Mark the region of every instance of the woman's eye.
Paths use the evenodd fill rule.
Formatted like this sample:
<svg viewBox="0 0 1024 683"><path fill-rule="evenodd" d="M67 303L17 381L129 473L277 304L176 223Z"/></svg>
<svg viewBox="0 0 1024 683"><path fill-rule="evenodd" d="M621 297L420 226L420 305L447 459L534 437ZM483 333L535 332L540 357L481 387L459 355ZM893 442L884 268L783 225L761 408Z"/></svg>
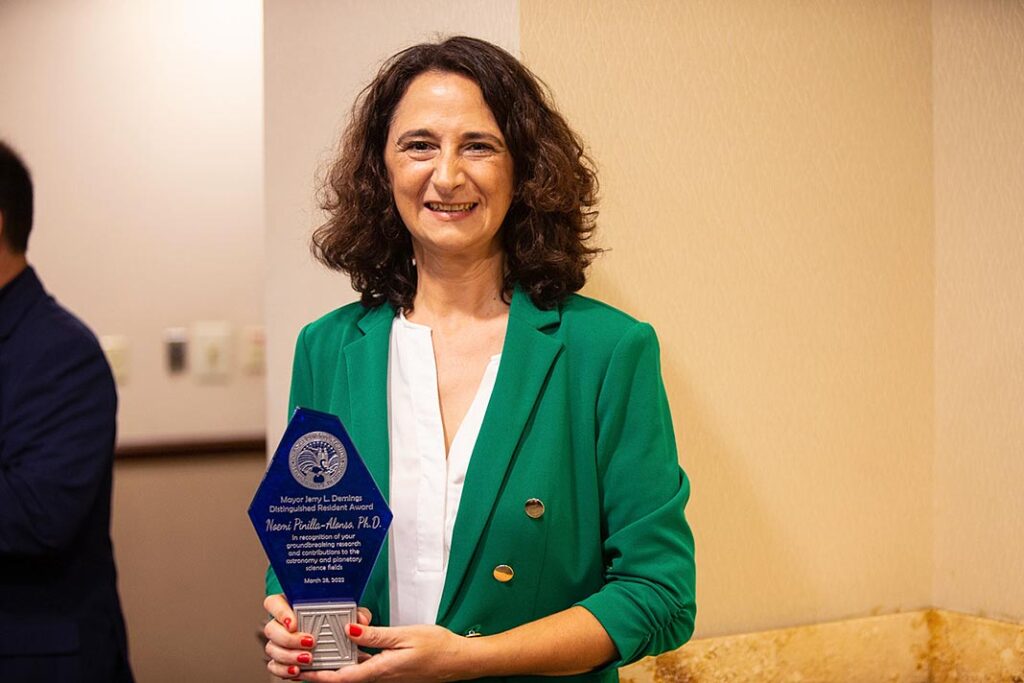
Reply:
<svg viewBox="0 0 1024 683"><path fill-rule="evenodd" d="M405 148L406 151L421 152L426 152L430 151L431 147L429 143L421 141L414 141L407 144Z"/></svg>
<svg viewBox="0 0 1024 683"><path fill-rule="evenodd" d="M472 153L480 154L483 153L492 153L495 151L493 146L487 143L478 142L476 143L472 143L467 146L467 150Z"/></svg>

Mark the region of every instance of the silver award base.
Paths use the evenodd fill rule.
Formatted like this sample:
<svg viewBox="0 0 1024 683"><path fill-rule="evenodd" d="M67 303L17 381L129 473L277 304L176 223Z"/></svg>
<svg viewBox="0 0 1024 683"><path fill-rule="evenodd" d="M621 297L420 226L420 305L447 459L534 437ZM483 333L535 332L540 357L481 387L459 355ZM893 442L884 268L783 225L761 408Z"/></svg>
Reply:
<svg viewBox="0 0 1024 683"><path fill-rule="evenodd" d="M357 620L357 604L350 601L338 602L302 602L292 605L298 621L298 631L312 634L316 643L312 653L312 664L299 666L303 670L314 670L335 669L357 663L357 648L348 638L344 629L344 624L354 624Z"/></svg>

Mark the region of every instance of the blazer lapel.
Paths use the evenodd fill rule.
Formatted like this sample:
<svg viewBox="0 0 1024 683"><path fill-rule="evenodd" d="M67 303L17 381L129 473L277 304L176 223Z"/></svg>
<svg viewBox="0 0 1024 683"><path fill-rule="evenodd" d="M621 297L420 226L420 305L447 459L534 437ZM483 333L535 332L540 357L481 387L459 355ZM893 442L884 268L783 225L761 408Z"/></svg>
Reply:
<svg viewBox="0 0 1024 683"><path fill-rule="evenodd" d="M453 532L453 545L451 549L444 588L438 612L438 624L446 619L465 576L486 524L489 519L527 421L542 390L551 367L562 346L561 342L542 332L543 328L558 324L560 317L558 310L544 311L537 309L525 293L516 288L513 297L498 375L471 458Z"/></svg>
<svg viewBox="0 0 1024 683"><path fill-rule="evenodd" d="M345 346L342 352L346 369L348 394L351 419L345 426L386 501L390 500L389 451L389 432L387 398L387 375L390 332L395 311L388 303L369 310L357 324L365 335ZM375 611L375 622L389 624L388 544L386 539L370 577L367 594L380 596Z"/></svg>
<svg viewBox="0 0 1024 683"><path fill-rule="evenodd" d="M385 498L389 497L389 452L387 386L388 355L391 324L394 314L390 306L386 304L370 310L358 323L365 336L345 346L343 352L347 376L351 421L346 426L362 457Z"/></svg>

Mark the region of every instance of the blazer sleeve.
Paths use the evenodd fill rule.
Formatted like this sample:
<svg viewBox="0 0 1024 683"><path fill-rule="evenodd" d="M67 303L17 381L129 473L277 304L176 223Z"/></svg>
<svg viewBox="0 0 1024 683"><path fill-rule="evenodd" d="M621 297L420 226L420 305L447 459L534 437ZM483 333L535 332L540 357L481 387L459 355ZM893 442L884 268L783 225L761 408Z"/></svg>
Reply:
<svg viewBox="0 0 1024 683"><path fill-rule="evenodd" d="M303 328L298 337L294 354L288 413L289 418L299 406L307 407L311 406L312 386L312 371L306 341L306 333L308 328ZM265 591L266 595L282 593L283 589L272 567L268 565L265 578Z"/></svg>
<svg viewBox="0 0 1024 683"><path fill-rule="evenodd" d="M12 427L0 437L3 458L0 464L0 553L31 556L62 552L73 542L111 471L116 424L116 393L109 367L97 343L83 334L55 334L39 341L21 374L24 379L3 389L14 393L4 401L14 409L6 421Z"/></svg>
<svg viewBox="0 0 1024 683"><path fill-rule="evenodd" d="M613 353L597 399L597 455L601 489L603 551L606 569L603 588L578 603L595 615L615 643L620 659L609 666L621 666L642 657L675 649L687 641L693 632L695 616L695 573L693 537L683 512L690 493L689 480L679 465L671 417L661 375L658 343L653 329L647 323L637 323L622 336Z"/></svg>

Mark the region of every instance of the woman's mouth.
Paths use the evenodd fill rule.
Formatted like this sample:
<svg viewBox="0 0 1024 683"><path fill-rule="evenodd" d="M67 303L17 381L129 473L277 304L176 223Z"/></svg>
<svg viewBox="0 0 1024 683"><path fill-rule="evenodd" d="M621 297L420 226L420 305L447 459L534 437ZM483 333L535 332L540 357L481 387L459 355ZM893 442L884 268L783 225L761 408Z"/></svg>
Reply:
<svg viewBox="0 0 1024 683"><path fill-rule="evenodd" d="M457 213L461 213L470 211L476 207L478 203L467 203L449 204L437 202L425 202L426 207L432 211L451 214Z"/></svg>

